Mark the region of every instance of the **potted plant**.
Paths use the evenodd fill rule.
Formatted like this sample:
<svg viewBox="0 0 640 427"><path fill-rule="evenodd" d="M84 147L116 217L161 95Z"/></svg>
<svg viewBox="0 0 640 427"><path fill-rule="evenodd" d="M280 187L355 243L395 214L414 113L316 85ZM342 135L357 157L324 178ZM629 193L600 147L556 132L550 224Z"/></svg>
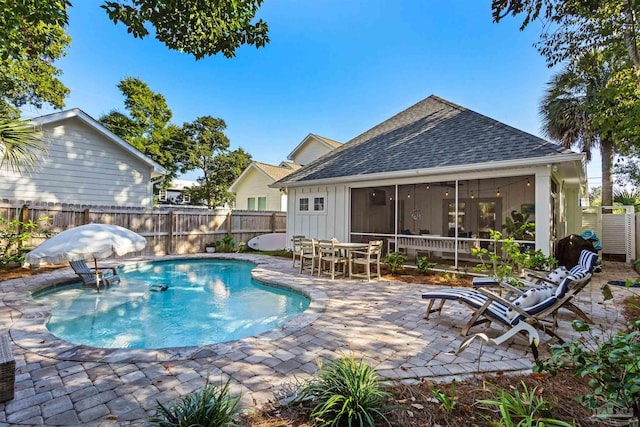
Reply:
<svg viewBox="0 0 640 427"><path fill-rule="evenodd" d="M507 235L515 240L532 240L535 236L535 223L529 221L529 214L524 215L516 210L512 210L510 216L505 219L505 224L502 225Z"/></svg>
<svg viewBox="0 0 640 427"><path fill-rule="evenodd" d="M205 244L205 251L208 253L215 253L216 251L216 242L208 242L206 243Z"/></svg>

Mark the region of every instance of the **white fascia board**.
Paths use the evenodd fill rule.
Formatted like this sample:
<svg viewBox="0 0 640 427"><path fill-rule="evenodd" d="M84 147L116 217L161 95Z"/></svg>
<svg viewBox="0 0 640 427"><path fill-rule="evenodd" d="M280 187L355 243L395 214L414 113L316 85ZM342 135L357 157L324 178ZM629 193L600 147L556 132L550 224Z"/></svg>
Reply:
<svg viewBox="0 0 640 427"><path fill-rule="evenodd" d="M458 174L466 174L474 172L489 171L494 171L497 169L520 168L533 166L548 165L569 162L582 161L584 153L573 153L571 154L562 154L539 158L525 158L513 160L488 162L480 164L471 164L422 169L417 169L389 172L361 175L355 175L324 179L299 181L291 183L272 185L269 187L276 188L290 188L320 185L346 183L351 183L361 181L386 180L421 177L435 175ZM492 174L487 174L488 178Z"/></svg>
<svg viewBox="0 0 640 427"><path fill-rule="evenodd" d="M34 124L41 126L61 121L75 117L80 119L95 130L135 157L147 164L152 168L152 177L166 175L167 171L157 163L136 149L96 120L80 109L73 109L38 117L31 119Z"/></svg>

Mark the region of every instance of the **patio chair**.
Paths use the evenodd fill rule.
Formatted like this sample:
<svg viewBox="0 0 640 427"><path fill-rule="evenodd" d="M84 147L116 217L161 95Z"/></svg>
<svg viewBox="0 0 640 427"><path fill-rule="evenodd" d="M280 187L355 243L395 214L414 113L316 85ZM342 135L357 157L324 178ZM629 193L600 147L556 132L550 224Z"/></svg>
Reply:
<svg viewBox="0 0 640 427"><path fill-rule="evenodd" d="M326 272L331 274L331 279L335 279L336 267L342 266L342 275L346 270L347 258L340 253L340 250L335 247L335 240L318 240L318 277L320 277L321 273ZM325 267L328 263L329 267L325 271Z"/></svg>
<svg viewBox="0 0 640 427"><path fill-rule="evenodd" d="M95 268L91 268L86 264L85 260L80 260L76 261L72 261L69 263L74 271L82 280L85 286L99 286L101 283L108 287L115 283L120 281L120 277L118 275L115 267L110 267L98 269L98 285L96 283L96 272Z"/></svg>
<svg viewBox="0 0 640 427"><path fill-rule="evenodd" d="M291 240L292 244L292 257L293 263L292 267L295 267L296 257L300 260L300 246L301 240L305 238L305 236L303 235L294 235Z"/></svg>
<svg viewBox="0 0 640 427"><path fill-rule="evenodd" d="M317 246L317 242L313 239L309 239L305 238L300 240L300 267L299 272L302 273L303 269L308 268L310 269L311 275L313 275L318 259ZM304 266L308 263L308 267Z"/></svg>
<svg viewBox="0 0 640 427"><path fill-rule="evenodd" d="M366 251L362 251L354 250L349 252L349 278L358 277L365 278L365 276L369 282L371 279L371 266L374 265L378 280L381 280L380 263L383 242L380 239L375 241L370 241ZM354 271L356 266L362 266L364 269L363 273L355 273Z"/></svg>
<svg viewBox="0 0 640 427"><path fill-rule="evenodd" d="M571 303L571 299L581 291L589 281L592 274L588 273L583 279L577 279L571 275L565 278L557 288L550 286L545 286L529 289L513 300L508 300L484 288L471 289L467 288L456 288L430 292L423 294L421 298L430 300L429 304L425 313L426 320L432 312L440 313L446 300L458 301L474 309L474 313L461 332L463 336L467 335L470 329L477 325L494 322L510 330L521 321L527 322L551 336L563 341L556 333L557 323L557 313L560 308L567 308L586 321L590 321L586 315L577 307ZM433 306L436 300L440 300L439 306L434 310ZM551 327L546 326L551 318Z"/></svg>

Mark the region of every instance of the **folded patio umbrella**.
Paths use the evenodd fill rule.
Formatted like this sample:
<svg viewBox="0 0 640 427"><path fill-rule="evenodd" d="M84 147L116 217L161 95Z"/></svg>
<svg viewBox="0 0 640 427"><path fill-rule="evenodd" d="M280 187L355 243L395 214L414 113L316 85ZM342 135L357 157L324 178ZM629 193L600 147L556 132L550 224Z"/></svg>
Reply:
<svg viewBox="0 0 640 427"><path fill-rule="evenodd" d="M119 256L128 253L143 250L146 246L146 239L133 231L116 225L94 223L76 227L66 230L45 241L26 255L26 260L30 265L37 266L42 262L57 264L73 261L93 259L96 271L98 277L97 259L102 259L112 256L114 253Z"/></svg>

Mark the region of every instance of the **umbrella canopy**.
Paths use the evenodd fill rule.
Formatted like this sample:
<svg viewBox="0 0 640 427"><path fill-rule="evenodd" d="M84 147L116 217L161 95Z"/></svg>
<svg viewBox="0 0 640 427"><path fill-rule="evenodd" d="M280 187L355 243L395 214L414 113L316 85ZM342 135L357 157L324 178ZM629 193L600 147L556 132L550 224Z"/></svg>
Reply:
<svg viewBox="0 0 640 427"><path fill-rule="evenodd" d="M45 241L26 255L26 261L30 264L36 266L42 262L55 264L86 259L103 259L115 254L120 255L144 249L146 245L146 239L138 234L120 226L105 224L88 224L66 230Z"/></svg>

